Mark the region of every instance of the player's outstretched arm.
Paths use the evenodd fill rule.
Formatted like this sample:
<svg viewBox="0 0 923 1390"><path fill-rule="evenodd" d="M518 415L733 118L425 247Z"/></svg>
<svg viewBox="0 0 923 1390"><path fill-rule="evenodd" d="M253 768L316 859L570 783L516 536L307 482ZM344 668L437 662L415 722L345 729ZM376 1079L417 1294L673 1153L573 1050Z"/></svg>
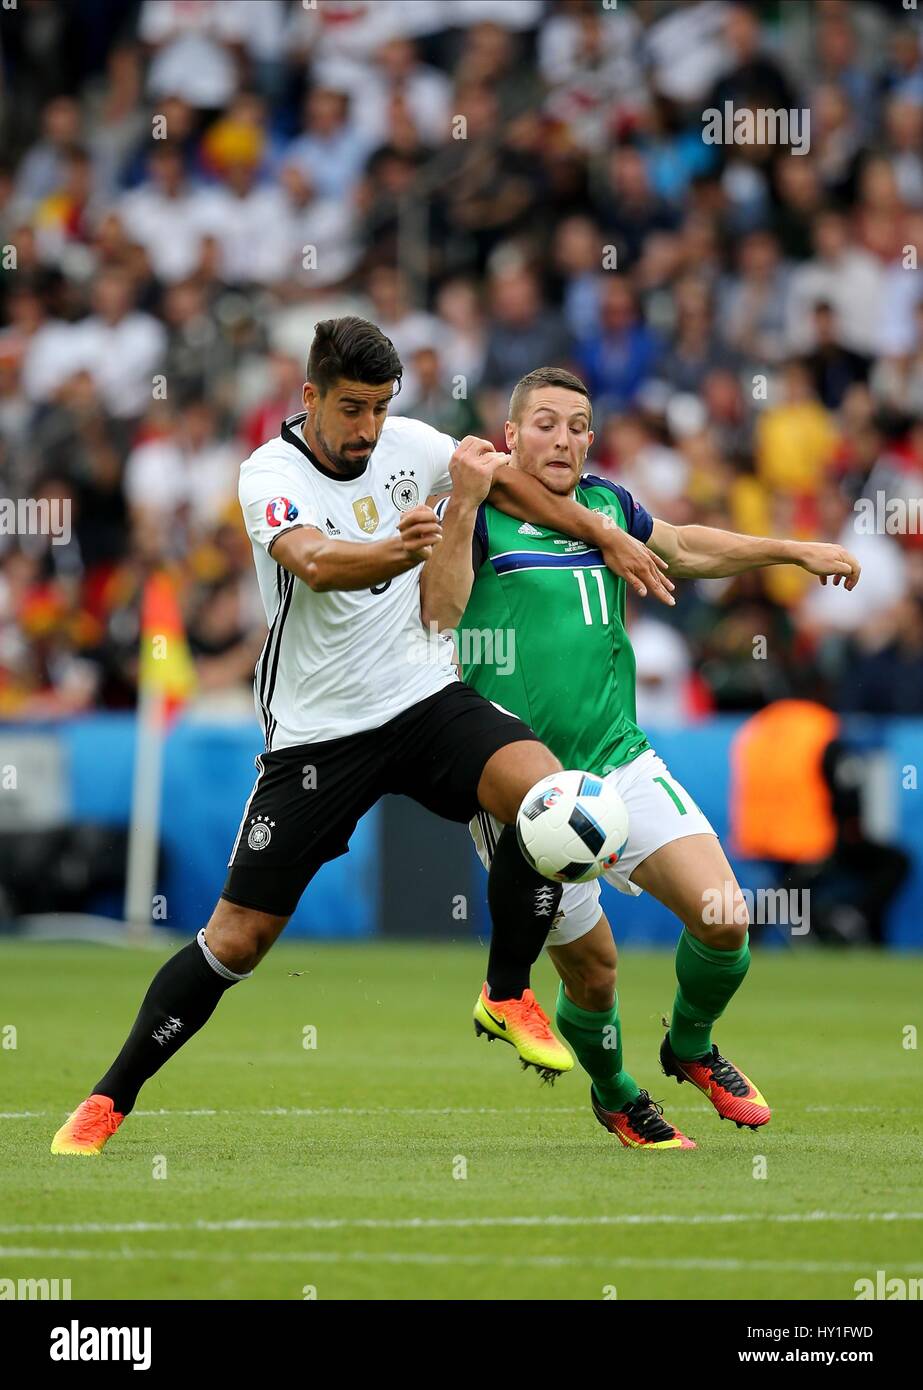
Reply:
<svg viewBox="0 0 923 1390"><path fill-rule="evenodd" d="M448 465L453 487L443 517L443 540L424 565L421 577L421 619L425 627L433 625L440 631L456 628L467 605L473 581L472 552L473 532L479 506L486 496L496 469L504 463L507 456L496 453L488 441L467 435L458 445Z"/></svg>
<svg viewBox="0 0 923 1390"><path fill-rule="evenodd" d="M503 467L495 472L489 496L490 504L506 514L584 541L600 550L608 568L626 582L642 598L649 593L671 607L675 602L672 593L674 586L666 574L667 563L644 544L620 529L604 514L588 509L571 498L559 496L548 489L537 479L515 468Z"/></svg>
<svg viewBox="0 0 923 1390"><path fill-rule="evenodd" d="M270 551L272 558L317 592L365 589L401 574L427 560L441 539L442 527L431 508L421 506L402 514L398 536L369 544L329 540L319 529L307 526L288 529L277 537Z"/></svg>
<svg viewBox="0 0 923 1390"><path fill-rule="evenodd" d="M835 585L843 581L845 589L852 590L858 582L860 574L859 562L841 545L746 536L714 528L695 525L677 527L656 518L647 546L670 564L670 573L679 578L718 578L731 577L749 570L779 564L794 564L819 577L824 585L830 577Z"/></svg>

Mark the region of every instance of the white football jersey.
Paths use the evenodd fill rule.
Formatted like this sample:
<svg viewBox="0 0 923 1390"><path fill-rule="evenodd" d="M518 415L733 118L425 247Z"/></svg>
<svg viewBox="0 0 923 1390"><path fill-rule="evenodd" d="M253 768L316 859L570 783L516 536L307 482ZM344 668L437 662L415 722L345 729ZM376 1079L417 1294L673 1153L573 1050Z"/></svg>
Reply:
<svg viewBox="0 0 923 1390"><path fill-rule="evenodd" d="M291 527L310 525L334 540L373 543L396 536L401 514L425 502L429 495L452 490L448 464L457 441L420 421L389 416L362 475L349 479L337 475L316 460L301 431L304 413L285 420L281 435L258 448L241 466L239 496L252 546L260 590L270 629L255 671L254 693L268 751L331 739L377 727L456 680L453 641L424 630L420 614L420 565L368 589L317 593L275 561L268 550L275 538Z"/></svg>

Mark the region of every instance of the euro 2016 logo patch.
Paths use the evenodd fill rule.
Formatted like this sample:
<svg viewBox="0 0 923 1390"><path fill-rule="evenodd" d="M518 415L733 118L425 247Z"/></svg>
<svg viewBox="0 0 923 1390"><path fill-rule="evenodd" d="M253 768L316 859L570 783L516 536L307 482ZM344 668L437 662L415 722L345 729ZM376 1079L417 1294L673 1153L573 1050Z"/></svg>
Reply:
<svg viewBox="0 0 923 1390"><path fill-rule="evenodd" d="M298 517L298 507L287 498L279 496L273 498L267 503L265 513L267 522L270 527L277 528L285 521L292 521Z"/></svg>
<svg viewBox="0 0 923 1390"><path fill-rule="evenodd" d="M419 487L415 479L415 470L401 470L390 477L388 485L391 499L397 509L402 513L411 510L419 503Z"/></svg>
<svg viewBox="0 0 923 1390"><path fill-rule="evenodd" d="M250 849L254 851L264 850L269 844L271 839L271 830L275 825L275 821L270 821L268 817L257 816L251 819L247 842Z"/></svg>

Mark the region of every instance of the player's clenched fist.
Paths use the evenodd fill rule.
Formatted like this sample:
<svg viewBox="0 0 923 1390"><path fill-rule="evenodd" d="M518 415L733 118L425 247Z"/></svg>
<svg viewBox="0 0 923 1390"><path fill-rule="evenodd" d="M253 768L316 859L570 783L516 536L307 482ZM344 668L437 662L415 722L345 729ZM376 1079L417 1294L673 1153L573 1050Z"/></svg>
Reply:
<svg viewBox="0 0 923 1390"><path fill-rule="evenodd" d="M421 505L404 513L399 521L398 528L399 536L405 551L415 563L421 563L430 558L433 547L442 540L442 526L434 511L429 506Z"/></svg>
<svg viewBox="0 0 923 1390"><path fill-rule="evenodd" d="M509 462L509 454L497 452L489 441L473 436L465 436L458 445L449 461L449 470L453 483L453 495L460 501L477 506L487 497L496 469Z"/></svg>

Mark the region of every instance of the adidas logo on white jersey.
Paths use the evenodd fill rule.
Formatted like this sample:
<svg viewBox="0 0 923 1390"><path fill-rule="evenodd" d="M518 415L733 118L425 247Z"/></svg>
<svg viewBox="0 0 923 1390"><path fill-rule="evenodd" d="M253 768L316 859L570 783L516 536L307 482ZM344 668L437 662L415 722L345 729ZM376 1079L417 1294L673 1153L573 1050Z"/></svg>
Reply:
<svg viewBox="0 0 923 1390"><path fill-rule="evenodd" d="M327 534L333 536L339 536L341 533L340 529L333 524L333 523L328 516L325 522Z"/></svg>
<svg viewBox="0 0 923 1390"><path fill-rule="evenodd" d="M526 521L519 529L519 534L536 537L541 537L545 534Z"/></svg>

